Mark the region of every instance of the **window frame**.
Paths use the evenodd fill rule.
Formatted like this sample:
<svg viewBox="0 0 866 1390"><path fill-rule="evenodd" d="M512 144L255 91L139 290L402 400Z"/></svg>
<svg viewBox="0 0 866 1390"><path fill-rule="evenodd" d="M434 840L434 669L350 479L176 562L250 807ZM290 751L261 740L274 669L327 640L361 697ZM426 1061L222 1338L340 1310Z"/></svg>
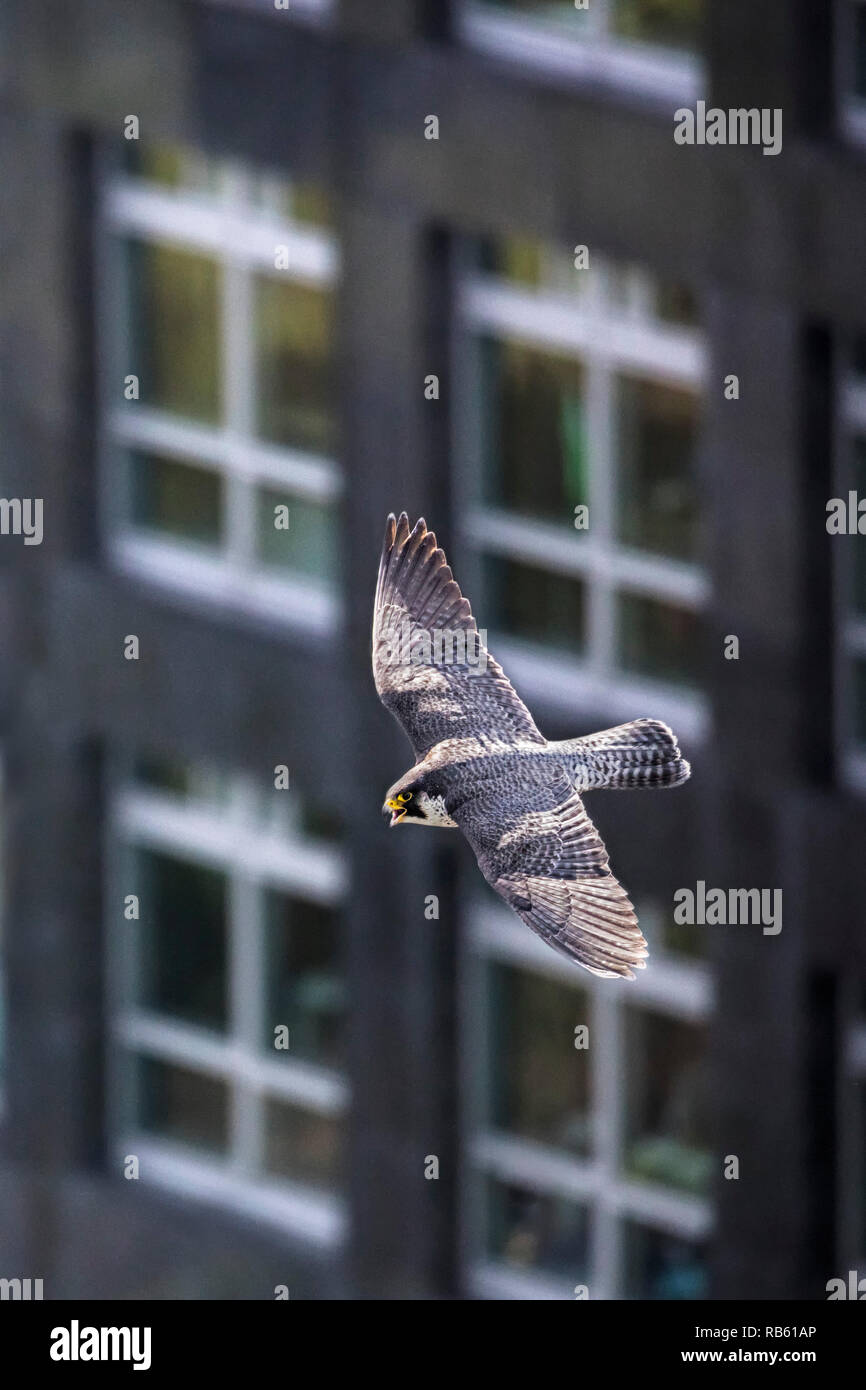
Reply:
<svg viewBox="0 0 866 1390"><path fill-rule="evenodd" d="M671 1018L710 1025L716 1000L711 966L656 950L652 968L628 981L601 980L559 955L504 909L475 895L461 952L460 995L462 1131L466 1137L462 1153L460 1241L464 1274L470 1293L486 1299L573 1299L575 1286L546 1272L516 1271L486 1256L485 1180L490 1177L513 1181L534 1192L576 1200L586 1206L589 1229L590 1300L624 1297L626 1223L630 1221L691 1242L703 1241L712 1234L714 1217L712 1200L625 1176L625 1115L624 1061L628 1008L645 1007ZM591 1119L595 1138L593 1155L585 1158L494 1129L486 1123L487 1044L490 1001L484 974L491 963L506 964L583 991L588 999L592 1077Z"/></svg>
<svg viewBox="0 0 866 1390"><path fill-rule="evenodd" d="M264 964L264 891L273 888L340 910L350 885L346 851L299 834L267 832L256 815L256 791L249 777L231 777L226 808L220 810L203 798L191 799L135 784L128 760L111 767L106 825L107 1116L110 1150L121 1169L126 1154L139 1157L142 1179L189 1197L255 1217L323 1249L339 1248L347 1233L347 1202L341 1189L323 1193L298 1181L267 1173L263 1165L265 1104L271 1099L346 1122L350 1101L349 1083L343 1072L289 1055L269 1058L263 1050ZM226 885L228 1015L224 1036L135 1004L136 955L135 932L119 913L129 888L129 854L137 849L151 850L223 873ZM229 1118L226 1154L210 1155L139 1128L134 1121L138 1102L134 1065L139 1056L162 1061L222 1082L226 1087Z"/></svg>
<svg viewBox="0 0 866 1390"><path fill-rule="evenodd" d="M617 373L695 392L698 401L708 373L708 350L701 329L636 321L610 314L606 306L608 262L599 253L595 269L574 272L598 277L583 300L572 302L557 294L516 285L469 265L470 250L464 243L457 282L453 353L456 394L453 453L468 462L455 478L460 520L461 572L467 574L467 590L478 595L474 608L482 623L487 606L482 561L484 554L537 564L557 576L583 578L587 586L587 653L583 659L540 643L528 643L506 634L490 632L493 651L526 698L554 706L562 713L609 711L612 722L632 718L650 705L686 739L704 742L710 729L709 701L697 687L684 687L626 670L616 662L617 595L631 593L701 612L710 597L710 580L702 565L633 549L618 539L615 528L616 470L610 431ZM586 372L588 428L591 436L590 531L579 538L562 525L516 515L484 503L482 495L483 458L480 342L498 332L535 348L573 355Z"/></svg>
<svg viewBox="0 0 866 1390"><path fill-rule="evenodd" d="M458 0L455 22L457 41L525 71L530 67L535 78L545 74L550 77L639 97L665 110L694 103L706 84L703 58L659 45L617 37L608 27L608 0L593 0L585 13L587 22L584 36L568 37L563 30L534 21L530 15L497 13L485 0Z"/></svg>
<svg viewBox="0 0 866 1390"><path fill-rule="evenodd" d="M174 191L146 178L120 171L116 154L103 153L96 225L100 531L109 561L118 572L221 611L234 610L284 626L329 636L340 621L342 605L338 575L332 591L297 573L278 574L260 563L256 554L256 488L271 485L314 503L339 505L344 492L344 477L336 459L259 439L254 421L254 278L257 274L335 292L340 276L340 254L335 234L253 208L246 196L256 172L225 162L216 196L184 189ZM220 274L220 337L216 348L223 399L222 423L206 424L137 402L133 408L122 402L120 368L132 361L127 273L123 263L125 245L132 239L210 257ZM133 451L148 451L213 472L222 480L224 532L219 550L211 554L136 526L129 515L128 459ZM275 247L287 246L292 271L274 269Z"/></svg>

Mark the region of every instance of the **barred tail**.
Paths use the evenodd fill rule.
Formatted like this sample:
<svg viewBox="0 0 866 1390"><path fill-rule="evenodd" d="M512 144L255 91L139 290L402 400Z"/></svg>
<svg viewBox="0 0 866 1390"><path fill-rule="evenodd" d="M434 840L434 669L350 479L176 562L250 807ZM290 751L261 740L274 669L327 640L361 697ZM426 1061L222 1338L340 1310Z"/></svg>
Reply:
<svg viewBox="0 0 866 1390"><path fill-rule="evenodd" d="M569 758L579 789L606 788L618 789L668 787L680 785L690 777L690 765L681 755L676 738L668 726L658 720L641 719L591 735L567 741L555 746Z"/></svg>

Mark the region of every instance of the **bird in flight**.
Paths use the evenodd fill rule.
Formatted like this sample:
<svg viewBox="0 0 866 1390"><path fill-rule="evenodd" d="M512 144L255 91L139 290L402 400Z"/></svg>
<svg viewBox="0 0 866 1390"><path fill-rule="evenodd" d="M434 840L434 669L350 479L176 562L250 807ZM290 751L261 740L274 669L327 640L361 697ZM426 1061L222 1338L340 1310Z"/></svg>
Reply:
<svg viewBox="0 0 866 1390"><path fill-rule="evenodd" d="M608 852L582 804L581 793L598 788L677 787L691 776L671 729L659 721L642 718L603 732L559 742L546 741L499 665L492 659L434 535L421 518L411 530L406 513L387 519L375 598L372 647L374 680L380 699L400 723L412 744L416 762L389 790L382 809L392 824L459 828L474 851L482 873L493 888L544 941L596 976L633 978L633 969L644 967L648 951L629 897L609 868Z"/></svg>

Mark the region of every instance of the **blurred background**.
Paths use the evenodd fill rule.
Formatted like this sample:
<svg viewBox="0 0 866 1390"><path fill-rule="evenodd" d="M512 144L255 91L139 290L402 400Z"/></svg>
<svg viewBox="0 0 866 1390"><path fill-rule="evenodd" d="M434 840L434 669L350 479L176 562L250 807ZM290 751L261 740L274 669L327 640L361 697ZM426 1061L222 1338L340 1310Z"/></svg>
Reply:
<svg viewBox="0 0 866 1390"><path fill-rule="evenodd" d="M43 1279L45 1298L396 1298L591 1299L824 1298L827 1279L866 1269L866 947L863 929L866 762L866 554L857 536L827 536L826 501L866 482L866 3L727 0L289 0L5 0L0 9L0 482L4 499L43 498L44 542L0 535L2 813L0 1279ZM374 693L368 655L373 589L385 514L405 508L434 527L496 655L549 737L573 736L646 714L671 723L694 770L690 785L671 794L591 796L588 801L652 949L636 982L598 981L543 946L488 890L459 837L388 835L379 806L411 753ZM783 109L784 150L676 146L673 111L696 103ZM783 930L675 923L674 892L706 887L783 889Z"/></svg>

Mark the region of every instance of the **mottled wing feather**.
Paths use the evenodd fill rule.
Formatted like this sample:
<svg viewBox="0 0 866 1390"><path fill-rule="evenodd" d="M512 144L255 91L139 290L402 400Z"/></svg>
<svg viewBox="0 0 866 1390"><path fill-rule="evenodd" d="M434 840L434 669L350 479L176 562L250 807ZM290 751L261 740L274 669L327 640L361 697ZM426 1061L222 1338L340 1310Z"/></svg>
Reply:
<svg viewBox="0 0 866 1390"><path fill-rule="evenodd" d="M484 737L501 743L544 742L531 716L497 663L486 651L467 600L462 595L436 539L421 518L411 531L405 512L398 519L388 516L375 597L372 651L374 679L381 700L403 726L418 758L442 740Z"/></svg>
<svg viewBox="0 0 866 1390"><path fill-rule="evenodd" d="M552 771L547 782L541 773L525 791L519 784L494 792L487 788L461 806L455 817L476 854L481 869L489 883L539 936L560 952L598 976L632 978L634 968L643 968L648 951L626 892L609 870L607 852L581 801L564 776Z"/></svg>

